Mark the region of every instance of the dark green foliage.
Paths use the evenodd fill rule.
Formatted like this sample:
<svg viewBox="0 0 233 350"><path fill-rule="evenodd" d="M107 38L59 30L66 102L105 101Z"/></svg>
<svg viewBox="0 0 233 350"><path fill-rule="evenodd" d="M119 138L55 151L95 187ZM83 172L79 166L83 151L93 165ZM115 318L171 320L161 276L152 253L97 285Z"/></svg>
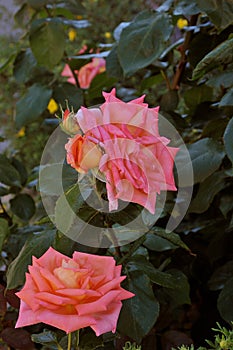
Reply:
<svg viewBox="0 0 233 350"><path fill-rule="evenodd" d="M161 340L166 332L172 330L190 334L197 346L205 344L206 333L218 321L229 327L232 320L233 264L232 236L233 224L233 64L233 12L232 1L198 0L139 1L131 2L73 0L59 1L29 0L20 2L21 6L15 16L16 22L21 24L26 34L0 64L1 93L4 99L6 95L4 88L8 78L10 89L7 104L0 99L0 106L5 111L11 105L14 118L9 125L11 132L0 137L0 147L10 133L13 141L8 150L0 154L0 246L2 250L1 284L13 289L22 287L33 256L39 257L51 246L70 257L75 250L97 254L114 256L118 264L122 264L122 274L127 277L121 286L134 293L135 297L124 301L115 335L106 335L97 338L89 328L80 332L80 350L103 349L121 350L128 338L142 344L142 349L169 347L168 340ZM103 103L102 91L109 91L115 87L118 97L127 102L144 94L149 107L160 106L160 112L175 128L186 146L190 156L190 164L183 164L179 170L187 181L180 183L177 177L177 188L182 187L184 197L176 199L176 192L167 192L164 206L160 209L160 195L157 201L158 221L139 205L131 203L119 211L107 212L105 183L98 180L94 183L81 176L62 159L50 164L40 165L40 158L47 140L59 123L54 114L60 117L67 106L76 113L80 106L91 107ZM95 77L87 89L80 88L77 78L73 85L61 73L66 63L72 69L72 77L95 57L106 57L106 70ZM36 345L41 350L67 348L67 336L56 329L46 329L43 324L29 330ZM188 202L189 168L192 164L194 178L191 202L180 224L171 232L166 229L167 222L182 215L182 204ZM93 226L105 245L102 249L82 245L90 237L89 224ZM53 211L46 213L43 200L46 196L54 204ZM3 327L10 322L10 328L15 326L5 311L1 313ZM57 104L57 110L50 114L47 107L52 97ZM115 249L110 246L117 237L125 244ZM50 153L56 152L60 146L55 142L50 144ZM74 41L69 41L69 29L76 29ZM177 28L177 19L187 20L183 28ZM178 134L172 134L172 144L177 145ZM72 343L74 349L77 336L73 334ZM23 127L24 137L16 133ZM84 54L78 51L87 44ZM148 342L151 337L154 342L152 347ZM162 133L169 138L167 129ZM14 320L18 316L12 310ZM172 211L177 200L179 205Z"/></svg>

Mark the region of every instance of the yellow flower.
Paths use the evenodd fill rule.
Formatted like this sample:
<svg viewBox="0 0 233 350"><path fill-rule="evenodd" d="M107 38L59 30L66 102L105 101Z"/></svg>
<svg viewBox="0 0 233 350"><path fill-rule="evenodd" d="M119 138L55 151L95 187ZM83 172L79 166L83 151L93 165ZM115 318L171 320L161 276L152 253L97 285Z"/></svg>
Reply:
<svg viewBox="0 0 233 350"><path fill-rule="evenodd" d="M177 21L177 24L176 24L179 29L183 29L184 27L188 26L188 21L187 20L183 18L179 18Z"/></svg>
<svg viewBox="0 0 233 350"><path fill-rule="evenodd" d="M76 30L74 29L70 29L68 33L68 36L70 41L74 41L77 35Z"/></svg>
<svg viewBox="0 0 233 350"><path fill-rule="evenodd" d="M82 15L78 15L75 17L79 20L82 20L83 18L83 16Z"/></svg>
<svg viewBox="0 0 233 350"><path fill-rule="evenodd" d="M105 32L104 36L105 36L106 39L110 39L112 35L110 32Z"/></svg>
<svg viewBox="0 0 233 350"><path fill-rule="evenodd" d="M226 349L228 346L228 342L224 339L222 339L219 344L221 349Z"/></svg>
<svg viewBox="0 0 233 350"><path fill-rule="evenodd" d="M22 127L18 132L16 135L17 138L20 138L25 136L25 127Z"/></svg>
<svg viewBox="0 0 233 350"><path fill-rule="evenodd" d="M52 97L52 100L51 98L47 107L48 111L49 109L50 114L54 114L58 109L58 105L54 99Z"/></svg>

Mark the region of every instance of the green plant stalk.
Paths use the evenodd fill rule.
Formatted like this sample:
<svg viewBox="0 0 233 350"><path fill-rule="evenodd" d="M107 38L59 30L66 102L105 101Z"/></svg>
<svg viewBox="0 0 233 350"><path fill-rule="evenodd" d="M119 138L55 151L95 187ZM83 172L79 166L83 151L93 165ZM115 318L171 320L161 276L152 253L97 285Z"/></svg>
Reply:
<svg viewBox="0 0 233 350"><path fill-rule="evenodd" d="M72 337L72 333L69 333L68 336L68 341L67 350L71 350Z"/></svg>
<svg viewBox="0 0 233 350"><path fill-rule="evenodd" d="M57 343L58 350L63 350L63 348Z"/></svg>
<svg viewBox="0 0 233 350"><path fill-rule="evenodd" d="M139 238L139 239L135 241L133 245L131 247L128 253L123 256L118 262L118 264L122 264L124 262L129 258L130 258L133 253L142 245L145 240L146 236L144 234L143 236Z"/></svg>
<svg viewBox="0 0 233 350"><path fill-rule="evenodd" d="M76 350L79 350L79 346L80 336L80 330L77 330L76 333Z"/></svg>

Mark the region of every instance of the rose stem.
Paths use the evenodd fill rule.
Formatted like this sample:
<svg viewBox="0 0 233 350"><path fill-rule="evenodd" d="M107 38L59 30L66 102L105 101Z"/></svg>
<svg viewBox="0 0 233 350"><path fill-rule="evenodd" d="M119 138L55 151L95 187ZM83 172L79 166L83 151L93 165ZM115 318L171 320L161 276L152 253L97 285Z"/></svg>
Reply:
<svg viewBox="0 0 233 350"><path fill-rule="evenodd" d="M68 336L68 345L67 350L71 350L71 343L72 337L72 333L69 333Z"/></svg>
<svg viewBox="0 0 233 350"><path fill-rule="evenodd" d="M79 350L79 338L80 340L79 335L79 330L77 330L76 333L76 350Z"/></svg>

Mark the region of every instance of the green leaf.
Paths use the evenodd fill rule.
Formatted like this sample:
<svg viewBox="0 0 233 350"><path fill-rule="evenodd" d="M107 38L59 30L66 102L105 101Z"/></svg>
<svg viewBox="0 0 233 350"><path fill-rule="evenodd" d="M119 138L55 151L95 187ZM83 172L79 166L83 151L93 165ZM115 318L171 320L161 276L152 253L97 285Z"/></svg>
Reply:
<svg viewBox="0 0 233 350"><path fill-rule="evenodd" d="M224 149L221 144L214 140L210 138L204 138L190 145L189 150L190 155L194 174L194 183L202 182L209 176L219 168L225 155ZM185 167L184 170L185 173Z"/></svg>
<svg viewBox="0 0 233 350"><path fill-rule="evenodd" d="M10 63L14 58L15 60L16 52L13 52L4 62L0 64L0 72L2 72Z"/></svg>
<svg viewBox="0 0 233 350"><path fill-rule="evenodd" d="M190 110L190 112L194 112L196 109L197 105L201 104L202 102L209 101L213 101L213 89L210 87L205 85L201 85L199 86L194 86L184 92L184 97L185 103Z"/></svg>
<svg viewBox="0 0 233 350"><path fill-rule="evenodd" d="M55 212L55 219L56 227L63 233L67 233L72 225L76 216L76 213L84 204L85 203L81 193L80 194L79 184L75 184L72 188L70 188L67 192L62 194L59 198L56 203Z"/></svg>
<svg viewBox="0 0 233 350"><path fill-rule="evenodd" d="M127 273L128 277L126 281L123 286L127 290L132 292L136 295L132 298L128 299L123 302L123 307L121 311L120 316L118 323L118 327L120 332L128 336L140 344L142 338L150 331L157 319L159 314L159 304L154 295L148 275L136 272ZM142 315L146 315L146 317L142 317Z"/></svg>
<svg viewBox="0 0 233 350"><path fill-rule="evenodd" d="M169 241L152 233L148 233L147 235L146 233L146 238L144 242L142 244L150 250L159 252L178 248L178 247L179 246L175 245Z"/></svg>
<svg viewBox="0 0 233 350"><path fill-rule="evenodd" d="M233 117L229 122L225 130L223 138L226 151L228 157L231 161L233 165L233 135Z"/></svg>
<svg viewBox="0 0 233 350"><path fill-rule="evenodd" d="M46 0L27 0L27 3L32 7L35 9L39 9L44 6L47 5L48 1Z"/></svg>
<svg viewBox="0 0 233 350"><path fill-rule="evenodd" d="M233 23L233 4L231 0L226 0L222 1L216 0L196 0L196 1L198 5L201 10L202 11L206 12L210 19L216 26L218 28L222 30L224 29Z"/></svg>
<svg viewBox="0 0 233 350"><path fill-rule="evenodd" d="M28 5L27 3L23 3L21 6L14 15L14 20L18 27L22 28L26 28L27 27L31 17L31 9Z"/></svg>
<svg viewBox="0 0 233 350"><path fill-rule="evenodd" d="M4 184L0 184L0 197L3 196L4 196L10 193L10 189L9 186L5 186Z"/></svg>
<svg viewBox="0 0 233 350"><path fill-rule="evenodd" d="M2 248L5 240L9 232L8 224L7 220L6 220L2 218L0 218L0 253L2 250Z"/></svg>
<svg viewBox="0 0 233 350"><path fill-rule="evenodd" d="M37 64L36 60L30 49L29 48L26 50L21 50L18 54L14 62L14 68L13 73L15 78L17 82L22 83L24 83L30 80L33 73Z"/></svg>
<svg viewBox="0 0 233 350"><path fill-rule="evenodd" d="M213 87L218 88L220 89L221 87L228 88L232 86L233 84L233 73L230 69L230 71L224 71L220 73L216 74L216 72L206 83L207 85Z"/></svg>
<svg viewBox="0 0 233 350"><path fill-rule="evenodd" d="M149 77L142 80L141 85L141 90L142 92L147 89L157 85L163 82L163 78L161 74L156 74L158 75L154 75Z"/></svg>
<svg viewBox="0 0 233 350"><path fill-rule="evenodd" d="M157 13L148 11L144 11L136 17L134 21L122 31L118 47L118 56L125 75L131 75L138 70L147 66L159 57L165 48L165 43L169 38L172 31L172 27L169 15L165 13Z"/></svg>
<svg viewBox="0 0 233 350"><path fill-rule="evenodd" d="M81 0L65 0L67 1L59 2L59 4L58 9L65 8L63 9L69 10L72 15L71 17L73 18L74 15L81 15L86 14L86 7L83 5Z"/></svg>
<svg viewBox="0 0 233 350"><path fill-rule="evenodd" d="M0 182L1 182L6 185L13 186L21 187L21 182L20 175L19 173L11 163L10 160L3 155L0 155Z"/></svg>
<svg viewBox="0 0 233 350"><path fill-rule="evenodd" d="M74 111L75 110L79 109L82 104L83 106L83 91L75 86L69 83L65 83L61 84L57 84L53 92L53 98L61 105L63 109L66 109L66 99L67 101L69 106L73 107Z"/></svg>
<svg viewBox="0 0 233 350"><path fill-rule="evenodd" d="M219 311L222 318L226 321L230 323L232 322L233 318L233 297L232 299L233 291L233 277L227 281L223 289L220 293L218 298L217 305Z"/></svg>
<svg viewBox="0 0 233 350"><path fill-rule="evenodd" d="M52 68L58 64L62 58L64 53L65 47L65 34L64 29L62 24L59 20L53 19L38 19L33 22L31 28L29 36L30 44L33 53L39 65L43 65L49 68Z"/></svg>
<svg viewBox="0 0 233 350"><path fill-rule="evenodd" d="M229 106L233 106L233 88L232 88L230 89L229 89L227 93L221 98L219 105L221 107Z"/></svg>
<svg viewBox="0 0 233 350"><path fill-rule="evenodd" d="M26 241L18 256L11 263L8 268L7 273L7 289L13 289L19 286L24 284L25 280L25 274L28 268L32 261L32 255L38 258L44 254L47 249L51 246L54 240L56 231L54 230L46 230L41 233L34 234L33 236Z"/></svg>
<svg viewBox="0 0 233 350"><path fill-rule="evenodd" d="M216 194L220 191L226 187L224 179L226 178L226 175L222 172L217 172L213 174L212 174L201 183L198 191L190 206L188 211L191 213L202 213L206 211L210 206Z"/></svg>
<svg viewBox="0 0 233 350"><path fill-rule="evenodd" d="M173 4L174 1L172 0L166 0L164 1L163 1L161 5L156 9L156 11L161 12L165 12L169 10Z"/></svg>
<svg viewBox="0 0 233 350"><path fill-rule="evenodd" d="M97 337L93 331L86 333L82 334L80 341L80 349L83 350L91 350L100 349L98 350L104 349L103 338L101 337Z"/></svg>
<svg viewBox="0 0 233 350"><path fill-rule="evenodd" d="M120 64L119 58L117 52L118 48L117 45L114 45L108 56L106 58L106 70L108 75L112 77L117 77L118 79L122 79L123 77L123 72L122 68Z"/></svg>
<svg viewBox="0 0 233 350"><path fill-rule="evenodd" d="M35 205L34 201L30 195L26 194L19 194L14 197L14 198L10 200L11 211L17 216L21 219L25 221L28 221L35 213L36 208Z"/></svg>
<svg viewBox="0 0 233 350"><path fill-rule="evenodd" d="M40 172L39 191L46 194L47 195L56 195L58 196L65 191L66 191L73 185L77 182L78 178L78 172L67 164L57 163L53 164L46 165L41 167ZM61 172L62 170L62 182L54 181L54 177L57 176L55 175Z"/></svg>
<svg viewBox="0 0 233 350"><path fill-rule="evenodd" d="M147 232L147 228L138 226L137 228L130 228L126 226L121 226L113 224L113 226L112 228L117 239L121 244L121 245L128 244L128 243L136 240L143 236L144 233Z"/></svg>
<svg viewBox="0 0 233 350"><path fill-rule="evenodd" d="M225 41L216 47L203 58L197 65L194 70L192 74L192 79L195 80L200 78L210 71L217 68L218 66L222 65L226 65L232 62L233 58L233 38Z"/></svg>
<svg viewBox="0 0 233 350"><path fill-rule="evenodd" d="M183 1L178 1L178 3L175 8L173 12L173 14L177 16L178 15L188 16L198 14L200 11L199 7L197 6L197 2L196 0L192 0L190 3L190 0L181 0Z"/></svg>
<svg viewBox="0 0 233 350"><path fill-rule="evenodd" d="M176 108L178 104L179 100L178 94L177 90L170 90L164 94L163 95L161 99L160 105L162 110L165 111L174 111Z"/></svg>
<svg viewBox="0 0 233 350"><path fill-rule="evenodd" d="M163 272L157 269L148 261L146 257L135 255L137 256L133 256L126 266L128 271L131 272L136 271L140 271L144 273L150 278L151 282L155 283L161 286L169 288L176 288L177 286L177 282L175 278L171 275L165 272Z"/></svg>
<svg viewBox="0 0 233 350"><path fill-rule="evenodd" d="M54 249L60 252L65 255L70 256L71 256L74 250L74 246L75 242L65 235L58 231L56 234L55 240L53 246Z"/></svg>
<svg viewBox="0 0 233 350"><path fill-rule="evenodd" d="M36 83L30 87L25 96L19 100L16 104L16 126L19 128L37 119L46 109L50 99L52 95L52 90L42 85Z"/></svg>
<svg viewBox="0 0 233 350"><path fill-rule="evenodd" d="M229 280L232 278L233 278L233 260L229 261L227 263L215 270L210 279L208 282L209 289L213 291L223 289L224 286L227 282Z"/></svg>
<svg viewBox="0 0 233 350"><path fill-rule="evenodd" d="M180 247L188 251L190 251L189 247L182 241L179 235L173 232L168 232L165 230L159 227L154 227L148 232L151 233L152 233L160 237L165 239L176 246Z"/></svg>
<svg viewBox="0 0 233 350"><path fill-rule="evenodd" d="M215 140L222 139L223 134L227 125L227 119L223 119L217 118L211 120L206 123L203 129L202 136L204 138L209 137L215 139Z"/></svg>
<svg viewBox="0 0 233 350"><path fill-rule="evenodd" d="M20 161L16 158L12 158L11 160L11 164L16 168L19 173L21 181L21 184L24 185L26 184L28 176L27 170L23 163L23 162Z"/></svg>
<svg viewBox="0 0 233 350"><path fill-rule="evenodd" d="M99 97L102 96L102 90L104 90L112 86L116 81L116 79L117 78L108 76L106 72L103 72L103 73L96 75L94 79L92 81L90 86L88 90L88 94L90 99L94 99Z"/></svg>
<svg viewBox="0 0 233 350"><path fill-rule="evenodd" d="M165 288L163 288L163 294L165 294L169 296L172 307L176 308L178 306L186 304L191 304L190 295L190 288L188 280L186 276L182 271L175 269L171 269L166 271L166 273L170 274L176 282L177 289Z"/></svg>
<svg viewBox="0 0 233 350"><path fill-rule="evenodd" d="M48 346L55 346L55 349L58 349L57 344L58 346L57 336L55 332L45 330L41 333L37 334L33 334L32 333L31 338L33 342Z"/></svg>
<svg viewBox="0 0 233 350"><path fill-rule="evenodd" d="M224 217L227 218L228 213L233 209L233 197L231 193L227 193L223 195L222 195L220 199L220 201L219 208ZM227 175L226 171L225 174Z"/></svg>

